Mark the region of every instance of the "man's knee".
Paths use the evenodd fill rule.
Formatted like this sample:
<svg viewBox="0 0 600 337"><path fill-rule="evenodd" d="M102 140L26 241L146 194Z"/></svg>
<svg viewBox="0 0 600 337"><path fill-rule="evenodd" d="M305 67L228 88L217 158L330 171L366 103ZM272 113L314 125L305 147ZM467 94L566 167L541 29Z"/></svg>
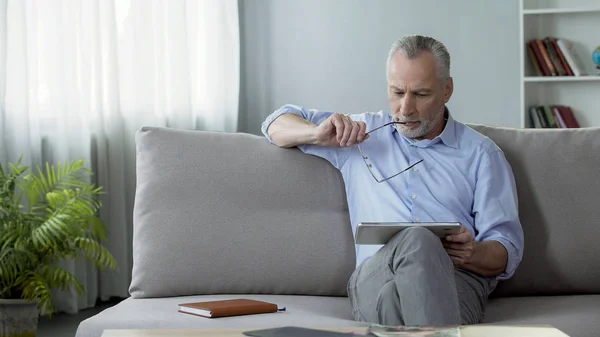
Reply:
<svg viewBox="0 0 600 337"><path fill-rule="evenodd" d="M446 252L439 237L428 229L420 227L412 227L403 230L394 236L386 245L386 250L393 255L393 262L396 266L403 260L408 259L414 262L427 262L431 260L435 260L440 261L448 266L452 266L452 262Z"/></svg>
<svg viewBox="0 0 600 337"><path fill-rule="evenodd" d="M400 297L396 285L394 281L390 281L383 285L377 297L376 314L376 323L386 325L404 325L404 321L402 315L402 309L400 301Z"/></svg>
<svg viewBox="0 0 600 337"><path fill-rule="evenodd" d="M410 247L413 249L418 249L433 250L443 248L439 237L428 229L421 227L411 227L403 230L396 234L388 243L388 245L404 247Z"/></svg>

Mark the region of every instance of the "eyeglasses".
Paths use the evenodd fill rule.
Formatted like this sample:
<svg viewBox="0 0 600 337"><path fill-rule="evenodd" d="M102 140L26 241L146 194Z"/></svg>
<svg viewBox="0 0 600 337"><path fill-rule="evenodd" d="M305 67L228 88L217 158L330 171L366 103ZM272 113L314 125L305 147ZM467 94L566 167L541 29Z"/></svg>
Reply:
<svg viewBox="0 0 600 337"><path fill-rule="evenodd" d="M372 164L368 163L367 161L369 158L365 155L360 146L360 144L357 144L360 153L370 173L377 183L381 183L397 176L404 172L408 171L416 165L422 162L424 160L422 159L395 174L383 179L378 179L375 175L372 168ZM390 125L397 124L403 124L399 122L389 122L365 133L368 134Z"/></svg>

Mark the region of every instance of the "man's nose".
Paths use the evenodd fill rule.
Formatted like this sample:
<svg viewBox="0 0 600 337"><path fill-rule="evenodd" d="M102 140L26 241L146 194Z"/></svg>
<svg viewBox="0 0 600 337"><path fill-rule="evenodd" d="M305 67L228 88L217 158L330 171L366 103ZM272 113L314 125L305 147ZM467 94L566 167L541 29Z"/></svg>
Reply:
<svg viewBox="0 0 600 337"><path fill-rule="evenodd" d="M410 94L406 94L402 99L400 113L403 116L409 116L415 113L415 99Z"/></svg>

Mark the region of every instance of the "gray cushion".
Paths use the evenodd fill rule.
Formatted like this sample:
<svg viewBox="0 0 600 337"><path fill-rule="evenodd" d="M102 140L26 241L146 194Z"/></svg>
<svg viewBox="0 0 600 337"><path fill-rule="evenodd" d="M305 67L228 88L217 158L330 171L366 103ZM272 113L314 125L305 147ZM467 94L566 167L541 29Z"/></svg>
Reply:
<svg viewBox="0 0 600 337"><path fill-rule="evenodd" d="M130 294L136 298L203 294L244 293L322 295L345 295L347 281L355 267L355 251L342 178L338 171L325 160L304 154L297 149L282 149L268 143L267 139L255 135L194 131L152 127L145 127L136 134L137 156L137 185L134 210L133 267Z"/></svg>
<svg viewBox="0 0 600 337"><path fill-rule="evenodd" d="M290 325L323 328L358 326L364 325L353 320L349 300L343 297L288 296L273 295L215 295L211 296L197 296L151 299L138 299L128 298L115 306L107 309L96 315L81 322L78 327L76 337L100 337L103 329L221 329L225 328L242 329L254 329ZM517 325L542 325L551 324L573 337L588 337L597 336L596 318L600 316L600 294L580 296L529 297L517 298L499 298L490 300L486 312L485 323ZM286 313L280 313L208 319L177 312L177 304L186 302L204 301L237 298L241 297L266 301L287 307Z"/></svg>
<svg viewBox="0 0 600 337"><path fill-rule="evenodd" d="M469 125L476 130L490 137L504 152L514 171L518 190L520 214L525 237L524 258L514 277L506 282L500 282L494 296L548 294L569 294L600 293L600 268L596 268L596 256L600 254L598 242L600 235L600 128L564 129L559 130L513 129L475 125Z"/></svg>
<svg viewBox="0 0 600 337"><path fill-rule="evenodd" d="M76 337L100 337L103 329L254 329L291 325L298 326L327 328L353 326L364 326L364 324L354 321L351 312L350 301L345 297L290 296L274 295L214 295L212 296L202 296L180 297L153 299L137 299L129 298L112 307L105 310L95 316L81 322L78 328ZM232 298L246 298L266 301L276 304L281 307L286 307L287 311L278 313L243 316L210 319L177 312L177 307L179 303L228 299Z"/></svg>
<svg viewBox="0 0 600 337"><path fill-rule="evenodd" d="M559 329L572 337L597 337L599 334L597 321L600 316L600 295L582 295L578 296L550 296L511 298L497 298L490 300L486 310L485 322L497 324L516 325L544 325L549 324Z"/></svg>

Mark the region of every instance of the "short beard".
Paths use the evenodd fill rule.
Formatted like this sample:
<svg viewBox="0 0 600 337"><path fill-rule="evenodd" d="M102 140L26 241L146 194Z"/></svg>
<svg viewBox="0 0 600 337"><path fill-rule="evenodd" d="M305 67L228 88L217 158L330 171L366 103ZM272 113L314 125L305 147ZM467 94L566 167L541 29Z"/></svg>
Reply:
<svg viewBox="0 0 600 337"><path fill-rule="evenodd" d="M402 124L394 124L394 126L398 132L399 132L405 137L413 139L423 137L429 133L436 125L436 121L440 114L445 113L445 106L443 106L439 111L432 119L428 120L420 120L419 126L413 129L408 129L404 128ZM399 120L395 121L403 122Z"/></svg>

